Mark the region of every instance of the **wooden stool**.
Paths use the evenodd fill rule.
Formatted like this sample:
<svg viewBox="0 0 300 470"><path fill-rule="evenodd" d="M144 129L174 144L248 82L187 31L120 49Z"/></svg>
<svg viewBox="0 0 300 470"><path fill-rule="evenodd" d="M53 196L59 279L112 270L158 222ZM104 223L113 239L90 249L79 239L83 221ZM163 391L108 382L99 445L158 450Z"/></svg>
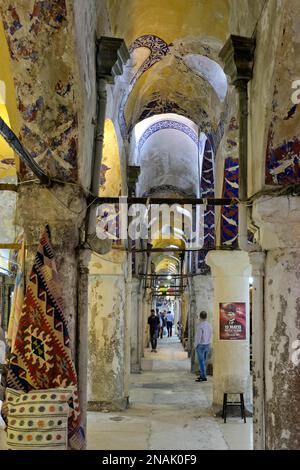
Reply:
<svg viewBox="0 0 300 470"><path fill-rule="evenodd" d="M241 410L241 416L243 420L244 418L244 423L246 423L246 418L244 402L244 394L242 393L231 392L229 393L224 393L223 403L223 407L222 418L224 419L224 423L226 423L227 409L227 405L229 405L240 406ZM240 401L238 402L229 402L227 401L227 397L228 395L232 395L234 394L239 394L240 396Z"/></svg>

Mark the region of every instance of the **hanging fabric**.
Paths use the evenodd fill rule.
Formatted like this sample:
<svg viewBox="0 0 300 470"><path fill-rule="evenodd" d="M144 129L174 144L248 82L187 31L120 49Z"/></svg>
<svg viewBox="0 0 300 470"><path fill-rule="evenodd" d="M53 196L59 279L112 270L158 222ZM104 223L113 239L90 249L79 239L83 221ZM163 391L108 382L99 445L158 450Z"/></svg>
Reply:
<svg viewBox="0 0 300 470"><path fill-rule="evenodd" d="M81 425L80 410L77 388L77 374L71 357L70 340L67 323L64 314L64 308L59 279L50 238L50 230L48 225L41 236L35 259L26 288L26 293L21 314L19 318L17 332L11 352L8 369L6 386L12 389L27 392L34 390L49 389L74 386L74 392L68 424L69 447L73 449L82 449L84 445L84 433Z"/></svg>

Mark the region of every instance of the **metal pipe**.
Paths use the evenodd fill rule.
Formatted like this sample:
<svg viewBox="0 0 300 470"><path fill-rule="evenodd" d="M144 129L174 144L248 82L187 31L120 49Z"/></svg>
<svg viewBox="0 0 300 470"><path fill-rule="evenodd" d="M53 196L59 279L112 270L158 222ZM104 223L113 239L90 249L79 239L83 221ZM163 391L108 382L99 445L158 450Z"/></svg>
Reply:
<svg viewBox="0 0 300 470"><path fill-rule="evenodd" d="M10 184L0 183L0 191L12 191L17 192L18 190L18 185L14 184Z"/></svg>
<svg viewBox="0 0 300 470"><path fill-rule="evenodd" d="M170 205L175 204L182 205L186 204L193 205L214 205L218 206L227 205L235 205L239 202L237 198L160 198L132 197L123 197L121 202L119 197L97 197L90 201L93 205L110 203L111 204L125 203L129 205L132 204L143 204L147 205L156 204L165 204Z"/></svg>
<svg viewBox="0 0 300 470"><path fill-rule="evenodd" d="M35 174L42 184L51 185L51 179L41 168L36 162L30 154L23 146L17 137L11 129L7 125L1 117L0 120L0 134L6 141L9 145L21 159L31 170Z"/></svg>

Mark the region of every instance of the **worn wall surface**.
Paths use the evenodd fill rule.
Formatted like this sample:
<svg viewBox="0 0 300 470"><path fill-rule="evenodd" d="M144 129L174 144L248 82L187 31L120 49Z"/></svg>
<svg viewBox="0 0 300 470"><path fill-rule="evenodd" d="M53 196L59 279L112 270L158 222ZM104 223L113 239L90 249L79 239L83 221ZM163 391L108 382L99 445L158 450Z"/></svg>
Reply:
<svg viewBox="0 0 300 470"><path fill-rule="evenodd" d="M126 295L125 275L126 259L124 252L113 251L108 254L100 257L95 255L91 261L89 283L89 336L88 345L89 351L88 374L88 396L89 408L96 410L125 408L128 398L125 394L125 374L130 372L125 369L125 354L126 342L130 339L125 335Z"/></svg>
<svg viewBox="0 0 300 470"><path fill-rule="evenodd" d="M23 143L37 160L51 175L73 181L77 179L78 131L78 112L76 98L77 73L73 63L78 63L74 51L73 10L72 2L61 0L46 3L32 0L28 2L18 1L12 3L8 0L1 3L1 12L6 36L9 47L16 93L21 122L21 137Z"/></svg>
<svg viewBox="0 0 300 470"><path fill-rule="evenodd" d="M223 402L223 394L234 390L244 392L248 404L250 400L250 371L249 330L250 326L249 321L249 283L250 267L247 253L235 251L233 256L233 252L225 251L210 251L205 260L212 270L212 274L214 290L213 331L213 349L214 353L213 360L214 377L213 398L213 405L217 412L220 410ZM246 339L220 339L220 303L233 303L235 302L242 302L246 304Z"/></svg>
<svg viewBox="0 0 300 470"><path fill-rule="evenodd" d="M268 251L266 265L265 294L266 323L265 342L266 400L266 433L266 445L268 449L299 449L300 445L300 362L299 358L300 318L300 297L299 293L300 265L300 247Z"/></svg>
<svg viewBox="0 0 300 470"><path fill-rule="evenodd" d="M265 351L266 429L266 446L270 449L299 449L300 444L299 397L300 385L299 381L300 311L299 283L300 273L299 267L300 255L300 235L299 231L300 215L300 197L276 197L276 206L273 198L265 196L255 203L254 212L255 221L263 235L261 239L263 249L267 251L265 271L264 301L265 333Z"/></svg>

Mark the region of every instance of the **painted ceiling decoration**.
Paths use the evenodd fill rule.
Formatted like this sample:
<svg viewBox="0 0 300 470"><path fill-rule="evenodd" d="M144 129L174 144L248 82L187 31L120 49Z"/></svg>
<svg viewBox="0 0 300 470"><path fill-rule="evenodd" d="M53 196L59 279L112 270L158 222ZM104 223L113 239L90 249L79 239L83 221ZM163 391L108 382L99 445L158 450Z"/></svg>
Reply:
<svg viewBox="0 0 300 470"><path fill-rule="evenodd" d="M227 89L227 82L225 74L218 63L217 51L219 45L206 38L184 38L168 44L161 38L153 35L143 35L135 40L131 45L130 50L133 62L138 59L132 55L140 48L146 48L151 52L138 67L132 67L133 72L127 92L123 95L119 112L119 123L123 139L130 139L135 124L153 115L165 113L174 113L182 115L198 123L208 132L213 132L217 129L219 120L218 111L220 102L224 100ZM213 119L209 116L208 109L217 110ZM211 95L216 95L215 104L211 106Z"/></svg>
<svg viewBox="0 0 300 470"><path fill-rule="evenodd" d="M168 44L162 39L156 36L152 35L143 35L135 40L131 45L129 49L131 55L137 49L143 47L149 49L150 53L146 60L142 64L139 68L135 75L131 78L131 83L133 86L140 76L153 65L167 55L170 51Z"/></svg>
<svg viewBox="0 0 300 470"><path fill-rule="evenodd" d="M183 57L183 59L186 65L195 73L201 76L209 82L217 94L220 100L223 102L226 96L227 90L227 79L225 74L221 66L216 62L212 60L208 57L197 54L188 54Z"/></svg>
<svg viewBox="0 0 300 470"><path fill-rule="evenodd" d="M222 206L221 213L221 244L224 245L235 247L237 246L238 229L238 208L237 204L229 206ZM238 198L239 190L239 161L230 157L225 159L224 176L223 198Z"/></svg>
<svg viewBox="0 0 300 470"><path fill-rule="evenodd" d="M199 251L196 263L196 269L202 274L206 274L211 270L205 262L205 258L208 250L215 247L215 206L207 205L204 212L204 242L203 249ZM215 196L214 189L214 161L215 157L211 139L212 138L208 137L205 144L203 159L201 178L201 197L210 198Z"/></svg>
<svg viewBox="0 0 300 470"><path fill-rule="evenodd" d="M160 61L163 57L169 53L169 46L160 38L154 35L147 35L142 36L138 38L133 42L129 48L129 52L132 58L134 52L138 49L143 48L147 48L150 52L148 56L139 67L138 69L131 78L127 93L123 95L120 106L119 111L119 123L122 136L124 140L127 140L128 136L132 130L132 126L129 131L127 127L124 111L129 96L137 81L141 75L156 63Z"/></svg>
<svg viewBox="0 0 300 470"><path fill-rule="evenodd" d="M191 140L198 146L198 137L196 133L188 126L180 122L172 120L162 120L155 123L150 126L144 133L140 139L138 145L138 150L140 151L142 147L148 138L155 133L161 130L166 129L171 129L182 132L191 138Z"/></svg>

